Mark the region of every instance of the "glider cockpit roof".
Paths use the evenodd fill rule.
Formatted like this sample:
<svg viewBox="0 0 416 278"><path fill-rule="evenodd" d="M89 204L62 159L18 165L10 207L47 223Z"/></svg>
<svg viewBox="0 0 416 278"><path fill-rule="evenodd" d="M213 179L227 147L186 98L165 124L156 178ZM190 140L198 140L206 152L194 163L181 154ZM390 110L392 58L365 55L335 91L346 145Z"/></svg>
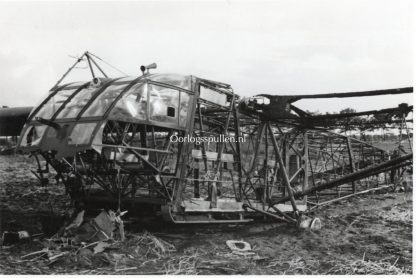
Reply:
<svg viewBox="0 0 416 278"><path fill-rule="evenodd" d="M176 130L184 130L187 126L189 115L188 111L190 107L193 95L192 87L197 77L174 74L147 74L139 77L125 77L112 79L104 78L86 82L71 83L54 88L42 102L32 111L20 136L19 147L25 147L26 151L54 149L60 150L63 154L69 154L81 146L89 148L108 120L115 120L123 122L150 125L162 128L170 128Z"/></svg>
<svg viewBox="0 0 416 278"><path fill-rule="evenodd" d="M173 129L178 131L186 129L193 117L192 110L195 92L206 105L225 107L230 105L230 97L234 95L230 86L226 84L199 78L190 75L168 74L146 74L139 77L105 78L94 78L93 81L72 83L56 87L50 91L46 98L32 111L21 133L20 140L17 146L25 148L25 151L59 149L63 156L81 148L90 148L92 143L101 140L100 135L104 127L108 121L114 121L152 126L159 130Z"/></svg>
<svg viewBox="0 0 416 278"><path fill-rule="evenodd" d="M138 101L142 96L143 102L147 97L143 89L141 93L139 90L145 83L149 83L153 85L153 89L150 93L160 99L169 97L173 90L186 92L188 95L192 93L192 81L195 77L176 74L152 74L138 77L127 77L111 79L96 79L90 82L80 82L63 85L51 91L41 104L34 109L29 117L29 121L36 121L38 118L59 122L78 120L93 119L101 119L110 117L117 117L116 113L112 113L113 109L124 110L132 112L135 108L127 101L123 101L123 98L128 98L129 95L134 95Z"/></svg>

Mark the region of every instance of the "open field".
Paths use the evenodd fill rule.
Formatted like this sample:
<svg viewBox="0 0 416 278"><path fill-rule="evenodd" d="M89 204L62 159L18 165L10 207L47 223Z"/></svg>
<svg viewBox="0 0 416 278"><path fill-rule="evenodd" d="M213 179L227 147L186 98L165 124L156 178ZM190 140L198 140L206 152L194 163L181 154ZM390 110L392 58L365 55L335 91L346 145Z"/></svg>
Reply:
<svg viewBox="0 0 416 278"><path fill-rule="evenodd" d="M23 255L43 249L41 238L2 248L0 256L0 273L5 274L265 274L393 274L412 273L412 193L385 193L365 195L342 201L315 211L313 215L321 218L324 227L318 231L302 231L283 223L260 222L242 225L175 226L163 223L157 218L126 222L126 242L114 244L111 248L95 255L68 257L49 265L47 259L39 258L33 261L21 259ZM0 156L0 200L1 232L27 230L31 235L42 233L42 225L50 219L51 211L61 217L70 206L68 197L65 196L63 186L57 186L52 179L47 191L36 186L36 180L30 172L36 166L31 159L20 156ZM233 254L225 244L226 240L242 240L251 243L253 254L245 256ZM63 218L55 217L53 223L57 225L64 225Z"/></svg>

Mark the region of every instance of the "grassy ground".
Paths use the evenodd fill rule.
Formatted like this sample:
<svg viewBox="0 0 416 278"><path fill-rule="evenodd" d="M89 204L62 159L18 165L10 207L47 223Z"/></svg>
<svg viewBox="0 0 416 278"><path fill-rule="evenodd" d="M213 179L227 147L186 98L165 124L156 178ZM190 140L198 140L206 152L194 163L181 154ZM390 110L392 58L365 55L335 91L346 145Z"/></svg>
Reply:
<svg viewBox="0 0 416 278"><path fill-rule="evenodd" d="M0 273L5 274L391 274L412 273L412 193L390 193L369 195L342 201L314 212L314 216L320 217L324 225L320 231L300 231L293 227L281 223L259 222L245 225L175 226L158 222L140 221L126 224L126 242L113 244L110 249L95 255L87 251L69 255L53 264L48 265L48 260L41 258L30 260L21 259L24 255L44 248L42 239L32 240L0 249ZM34 167L33 160L19 156L0 156L0 213L1 221L0 232L7 231L26 230L33 234L42 232L41 224L52 209L55 214L63 215L69 206L69 201L62 188L52 183L47 190L36 187L36 181L30 172ZM251 244L254 254L246 256L232 254L225 244L226 240L243 240ZM59 225L59 218L53 222Z"/></svg>

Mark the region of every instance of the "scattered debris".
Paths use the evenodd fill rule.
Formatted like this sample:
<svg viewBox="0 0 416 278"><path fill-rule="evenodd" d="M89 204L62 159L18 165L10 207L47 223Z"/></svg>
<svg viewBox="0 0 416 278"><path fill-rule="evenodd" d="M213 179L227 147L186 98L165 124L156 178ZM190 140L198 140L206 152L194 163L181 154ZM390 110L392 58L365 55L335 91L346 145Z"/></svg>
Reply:
<svg viewBox="0 0 416 278"><path fill-rule="evenodd" d="M89 221L84 221L84 211L81 211L76 217L73 222L64 229L63 234L58 233L58 236L63 236L68 238L72 238L74 241L79 243L86 242L106 241L114 238L114 232L118 226L120 233L120 238L122 241L125 239L124 232L123 222L120 217L127 212L117 214L111 210L107 211L103 210L100 214L93 219Z"/></svg>
<svg viewBox="0 0 416 278"><path fill-rule="evenodd" d="M233 251L237 251L241 252L250 251L251 249L251 247L249 243L242 241L231 240L227 240L226 243L229 248ZM243 245L240 249L237 245L241 246L242 245Z"/></svg>
<svg viewBox="0 0 416 278"><path fill-rule="evenodd" d="M163 255L167 253L176 251L176 250L175 246L147 232L144 233L144 234L135 238L137 240L136 244L137 246L134 251L137 254L142 254L146 257L155 257L159 258Z"/></svg>
<svg viewBox="0 0 416 278"><path fill-rule="evenodd" d="M115 272L119 272L132 270L136 270L139 268L135 267L128 267L126 268L116 269Z"/></svg>
<svg viewBox="0 0 416 278"><path fill-rule="evenodd" d="M106 248L111 246L112 245L106 242L100 242L94 247L93 251L94 249L94 254L96 254L104 251Z"/></svg>
<svg viewBox="0 0 416 278"><path fill-rule="evenodd" d="M47 254L48 250L49 249L41 249L43 250L36 251L25 255L20 258L23 259L30 257L34 255L39 255L40 253L42 257L43 255Z"/></svg>
<svg viewBox="0 0 416 278"><path fill-rule="evenodd" d="M177 258L175 258L171 261L168 261L164 266L164 274L171 275L194 275L198 274L197 267L198 257L198 253L194 253L196 254L182 256Z"/></svg>
<svg viewBox="0 0 416 278"><path fill-rule="evenodd" d="M14 146L7 148L8 147L4 148L1 148L0 151L0 155L12 155L16 153L16 146Z"/></svg>
<svg viewBox="0 0 416 278"><path fill-rule="evenodd" d="M89 266L92 264L91 259L93 255L101 253L107 248L117 243L125 240L123 222L121 218L127 211L120 213L116 213L110 210L108 212L103 210L98 216L88 221L84 219L85 211L79 212L73 221L67 226L62 228L53 236L42 241L44 248L41 250L24 255L20 258L32 261L43 258L47 259L49 265L69 256L76 262L83 266ZM25 231L15 233L5 232L3 235L3 242L10 243L23 238L29 238L29 234ZM118 227L120 231L120 235L119 242L114 236L114 232ZM163 246L163 244L157 241L159 246Z"/></svg>
<svg viewBox="0 0 416 278"><path fill-rule="evenodd" d="M11 245L16 243L20 241L29 239L30 237L29 233L26 231L11 232L5 231L2 236L2 245Z"/></svg>
<svg viewBox="0 0 416 278"><path fill-rule="evenodd" d="M255 255L255 253L253 252L248 252L252 250L250 244L244 241L231 240L227 240L226 243L229 248L230 248L233 254L247 256L251 255Z"/></svg>
<svg viewBox="0 0 416 278"><path fill-rule="evenodd" d="M101 212L94 218L87 220L84 211L79 212L71 223L65 227L62 227L59 232L50 238L39 241L44 247L43 249L26 254L20 257L19 263L42 261L48 266L59 263L68 263L83 267L96 269L98 265L109 267L114 271L119 272L132 271L164 259L172 252L176 251L175 246L147 232L126 238L123 227L123 222L121 218L126 212L116 213L110 210ZM157 274L195 274L195 258L190 257L182 258L176 263L168 262ZM115 232L118 228L120 232L119 236ZM139 262L140 267L136 266ZM142 274L150 274L146 272Z"/></svg>
<svg viewBox="0 0 416 278"><path fill-rule="evenodd" d="M77 228L81 225L84 220L84 215L85 211L84 210L79 213L78 213L76 217L72 223L66 227L65 226L65 230L69 231L73 229Z"/></svg>
<svg viewBox="0 0 416 278"><path fill-rule="evenodd" d="M311 218L304 215L301 215L298 220L298 228L303 229L320 230L322 226L321 221L319 218Z"/></svg>

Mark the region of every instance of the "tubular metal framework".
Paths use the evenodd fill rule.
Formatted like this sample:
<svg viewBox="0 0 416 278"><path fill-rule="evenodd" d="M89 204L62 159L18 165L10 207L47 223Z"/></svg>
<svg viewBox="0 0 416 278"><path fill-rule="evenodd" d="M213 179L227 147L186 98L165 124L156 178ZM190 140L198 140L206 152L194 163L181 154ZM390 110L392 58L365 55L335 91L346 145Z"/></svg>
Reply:
<svg viewBox="0 0 416 278"><path fill-rule="evenodd" d="M39 106L33 109L21 133L18 147L20 151L33 154L38 162L38 171L34 172L44 186L48 182L44 174L53 168L58 181L62 181L76 206L85 207L102 204L120 209L130 208L130 213L147 209L159 211L166 220L176 223L224 223L247 222L258 216L283 220L294 224L308 206L385 184L394 183L406 167L412 167L412 151L389 153L365 142L323 129L323 122L334 116L313 118L291 104L296 100L279 96L266 102L262 97L242 101L233 91L230 85L192 76L161 74L145 74L139 77L127 77L114 79L94 77L94 81L55 86ZM397 114L403 131L408 129L405 118L412 108L408 106L386 111Z"/></svg>

